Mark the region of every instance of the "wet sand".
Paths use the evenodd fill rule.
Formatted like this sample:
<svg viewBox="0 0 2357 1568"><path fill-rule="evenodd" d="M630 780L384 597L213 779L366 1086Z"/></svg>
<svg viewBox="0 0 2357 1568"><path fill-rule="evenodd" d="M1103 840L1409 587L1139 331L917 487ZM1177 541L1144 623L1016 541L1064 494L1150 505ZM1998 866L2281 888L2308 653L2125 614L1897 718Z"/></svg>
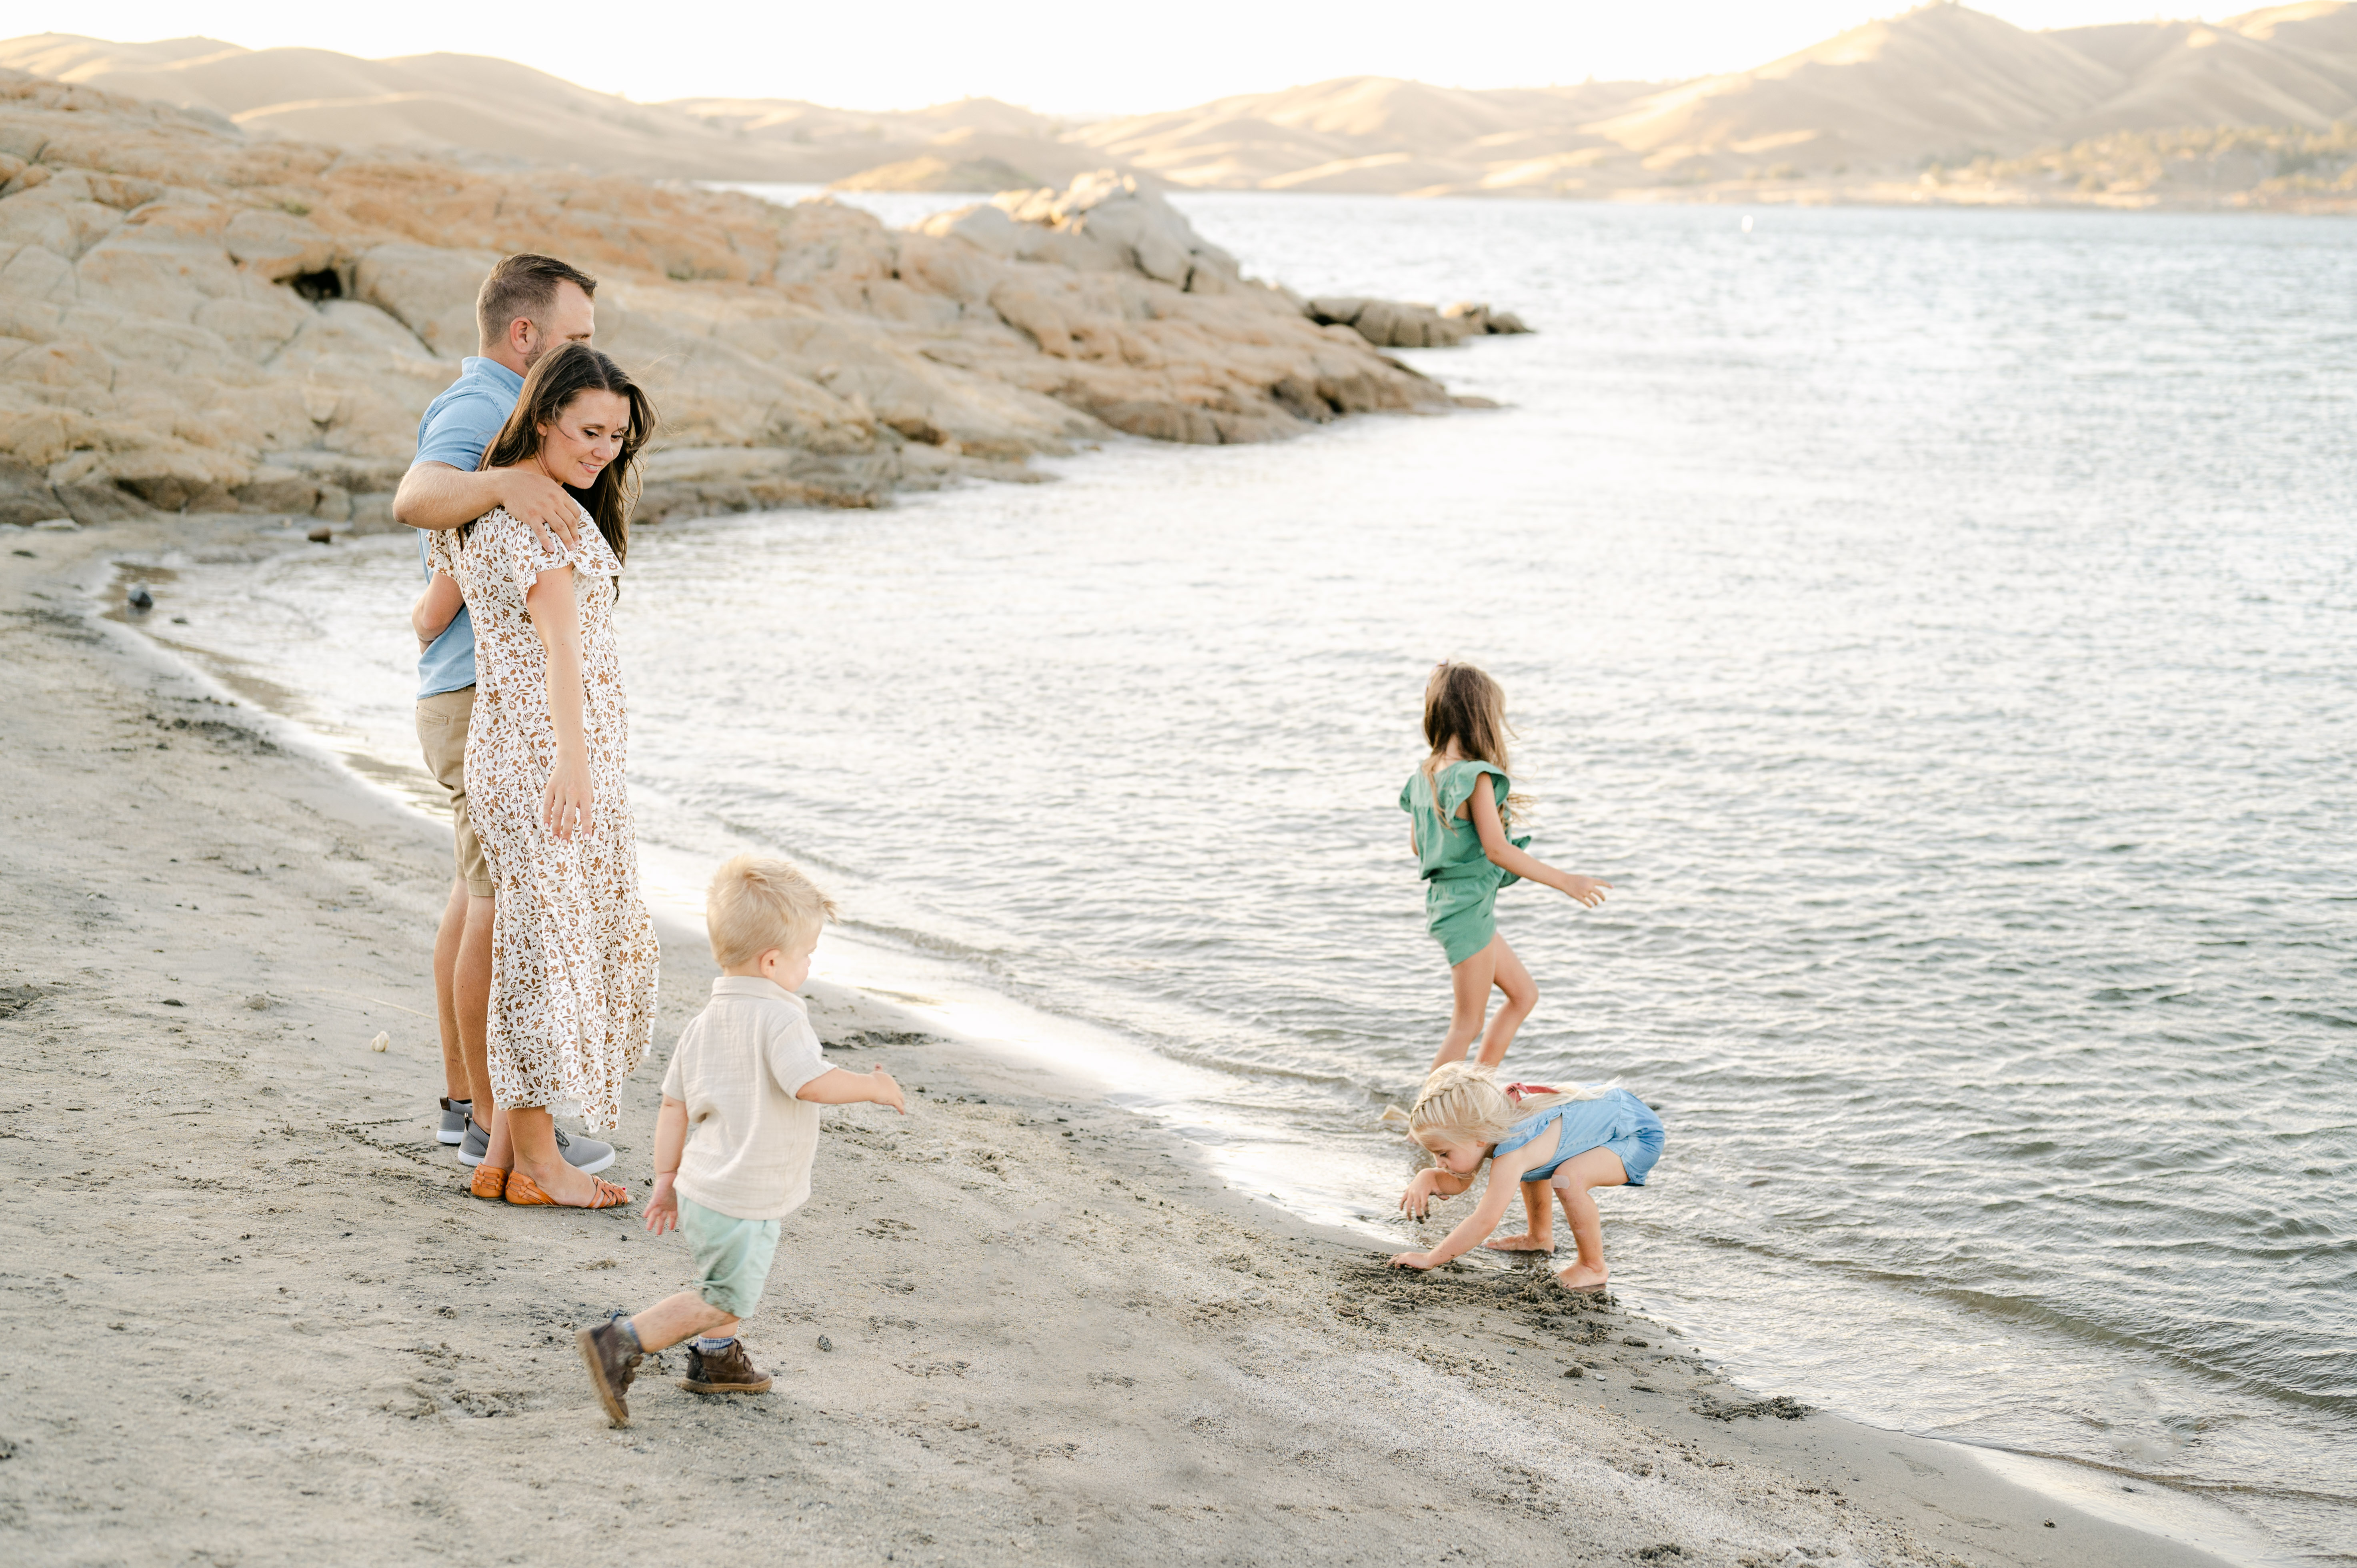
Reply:
<svg viewBox="0 0 2357 1568"><path fill-rule="evenodd" d="M1959 1447L1760 1407L1658 1325L1562 1294L1544 1272L1393 1273L1363 1239L1306 1225L1231 1192L1178 1140L1035 1063L951 1036L881 996L814 985L819 1032L846 1066L880 1061L915 1090L906 1120L872 1106L829 1113L810 1205L789 1222L768 1297L745 1337L778 1385L764 1398L701 1400L651 1365L633 1391L634 1425L608 1428L572 1350L574 1326L677 1289L687 1254L625 1213L527 1211L472 1201L432 1125L441 1074L426 962L449 868L447 834L87 610L109 555L178 543L228 552L282 547L255 519L0 535L0 660L12 689L0 742L0 1033L11 1068L3 1136L16 1168L0 1217L0 1299L16 1353L0 1363L0 1550L11 1563L409 1563L439 1552L481 1561L1376 1563L1453 1554L1579 1563L2191 1565L2223 1561L2002 1481ZM714 974L698 931L668 927L658 1040L630 1088L614 1176L643 1193L662 1059Z"/></svg>

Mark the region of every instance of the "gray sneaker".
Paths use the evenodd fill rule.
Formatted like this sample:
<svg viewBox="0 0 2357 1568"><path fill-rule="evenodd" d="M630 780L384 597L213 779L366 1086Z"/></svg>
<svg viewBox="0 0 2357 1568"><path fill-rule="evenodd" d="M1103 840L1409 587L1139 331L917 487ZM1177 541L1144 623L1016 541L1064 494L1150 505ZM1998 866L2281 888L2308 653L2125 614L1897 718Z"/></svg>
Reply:
<svg viewBox="0 0 2357 1568"><path fill-rule="evenodd" d="M596 1175L615 1164L616 1154L612 1144L585 1137L574 1138L559 1128L554 1130L557 1144L568 1164L586 1174Z"/></svg>
<svg viewBox="0 0 2357 1568"><path fill-rule="evenodd" d="M554 1130L559 1149L568 1164L587 1174L596 1174L612 1166L617 1155L612 1144L585 1137L572 1137L560 1128ZM460 1164L470 1167L479 1165L487 1155L489 1132L468 1117L458 1155Z"/></svg>
<svg viewBox="0 0 2357 1568"><path fill-rule="evenodd" d="M457 1145L462 1144L472 1101L444 1097L440 1100L441 1114L436 1136L439 1143L446 1145Z"/></svg>

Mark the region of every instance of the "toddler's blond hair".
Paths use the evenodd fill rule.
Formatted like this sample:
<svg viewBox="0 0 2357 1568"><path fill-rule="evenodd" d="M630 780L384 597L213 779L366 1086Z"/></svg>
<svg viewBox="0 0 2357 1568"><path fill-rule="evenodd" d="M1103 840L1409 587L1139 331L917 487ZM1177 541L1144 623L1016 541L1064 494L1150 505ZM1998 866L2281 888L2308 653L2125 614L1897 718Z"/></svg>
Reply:
<svg viewBox="0 0 2357 1568"><path fill-rule="evenodd" d="M837 905L799 869L782 859L745 854L732 857L719 867L707 889L706 925L716 960L725 968L750 963L773 948L796 952L814 943L823 924L837 916Z"/></svg>
<svg viewBox="0 0 2357 1568"><path fill-rule="evenodd" d="M1420 1143L1426 1133L1450 1140L1492 1145L1507 1135L1517 1122L1557 1105L1602 1097L1612 1090L1613 1084L1583 1086L1566 1091L1526 1095L1518 1102L1510 1100L1495 1079L1494 1070L1460 1060L1443 1064L1430 1074L1409 1112L1388 1106L1380 1120L1389 1123L1405 1123L1411 1136Z"/></svg>

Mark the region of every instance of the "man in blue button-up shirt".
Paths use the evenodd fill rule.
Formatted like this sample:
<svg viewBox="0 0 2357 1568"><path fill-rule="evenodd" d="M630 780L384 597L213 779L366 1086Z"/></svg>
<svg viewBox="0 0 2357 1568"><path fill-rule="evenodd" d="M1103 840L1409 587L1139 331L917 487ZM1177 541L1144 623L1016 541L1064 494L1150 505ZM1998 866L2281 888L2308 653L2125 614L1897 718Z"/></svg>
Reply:
<svg viewBox="0 0 2357 1568"><path fill-rule="evenodd" d="M477 299L479 355L463 360L459 377L430 403L420 421L416 455L393 499L395 519L418 530L422 569L427 553L425 532L456 528L502 507L543 535L576 541L578 509L565 489L535 469L479 470L481 456L513 411L530 369L549 349L593 337L595 279L554 258L520 253L497 264ZM427 767L451 796L457 877L436 936L434 970L447 1073L440 1140L459 1145L463 1164L504 1163L507 1152L491 1148L494 1115L486 1050L495 887L468 814L463 768L465 740L475 692L474 647L471 622L450 585L427 570L428 592L416 616L421 646L416 722ZM593 1173L613 1163L608 1144L559 1135L570 1162Z"/></svg>

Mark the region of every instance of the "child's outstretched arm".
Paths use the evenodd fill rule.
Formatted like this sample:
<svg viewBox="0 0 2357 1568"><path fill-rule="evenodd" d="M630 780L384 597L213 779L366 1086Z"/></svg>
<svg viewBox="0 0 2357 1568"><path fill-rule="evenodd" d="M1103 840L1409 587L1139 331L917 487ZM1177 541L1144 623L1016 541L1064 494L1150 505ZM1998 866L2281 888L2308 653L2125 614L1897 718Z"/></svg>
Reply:
<svg viewBox="0 0 2357 1568"><path fill-rule="evenodd" d="M1491 789L1476 788L1467 803L1486 856L1493 865L1523 879L1557 888L1587 908L1600 907L1611 884L1555 869L1513 845L1508 838Z"/></svg>
<svg viewBox="0 0 2357 1568"><path fill-rule="evenodd" d="M1491 1159L1487 1188L1476 1208L1437 1246L1426 1252L1403 1252L1390 1259L1391 1265L1419 1270L1436 1268L1474 1249L1489 1237L1503 1216L1517 1189L1522 1176L1538 1157L1528 1144L1508 1155Z"/></svg>
<svg viewBox="0 0 2357 1568"><path fill-rule="evenodd" d="M879 1064L865 1075L833 1068L804 1084L796 1092L796 1098L808 1102L836 1105L863 1102L872 1102L889 1106L898 1112L906 1115L904 1094L895 1079Z"/></svg>

